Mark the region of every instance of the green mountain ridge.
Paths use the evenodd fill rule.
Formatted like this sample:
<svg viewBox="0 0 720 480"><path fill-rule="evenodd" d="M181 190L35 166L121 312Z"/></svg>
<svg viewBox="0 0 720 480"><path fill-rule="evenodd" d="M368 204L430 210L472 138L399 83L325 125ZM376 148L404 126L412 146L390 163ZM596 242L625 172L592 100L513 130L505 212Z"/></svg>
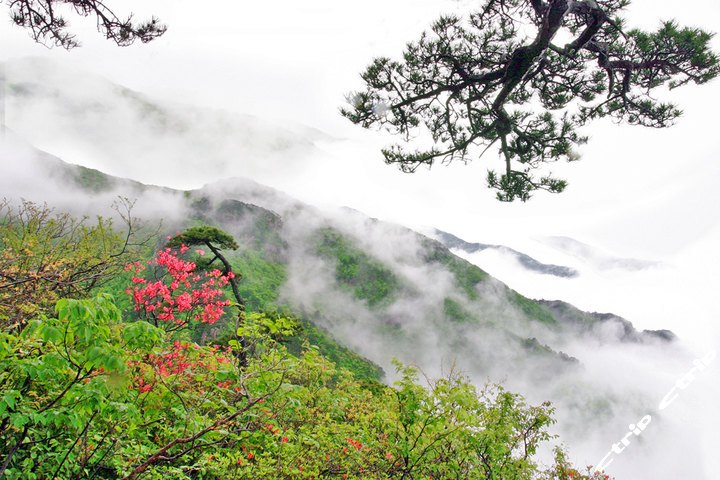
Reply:
<svg viewBox="0 0 720 480"><path fill-rule="evenodd" d="M184 192L110 176L96 170L70 164L45 153L42 158L52 176L81 190L90 196L112 193L133 197L157 191L173 195L187 215L181 225L164 225L165 229L208 223L227 230L238 239L241 248L230 255L234 266L243 275L241 290L252 310L285 311L295 315L305 327L302 335L289 341L296 346L307 340L321 348L321 352L341 366L347 367L363 378L380 379L389 354L413 358L411 345L416 341L423 345L423 329L437 336L436 344L428 343L429 350L452 352L465 359L472 353L472 368L489 374L498 363L509 362L537 381L547 375L547 371L577 367L583 360L563 352L563 337L580 336L606 342L608 325L613 325L617 333L611 341L641 343L670 341L675 337L669 332L636 331L628 321L616 316L586 313L562 301L538 301L526 298L492 277L478 267L455 255L442 243L406 228L369 219L358 212L341 212L340 221L271 189L247 180L231 180ZM366 244L368 239L358 234L358 228L388 229L387 238L403 238L414 244L404 259L386 259ZM293 293L296 264L308 261L319 271L327 284L315 293ZM387 352L383 346L378 347L387 355L378 355L372 345L372 337L366 340L358 333L367 331L387 345L396 345L399 352ZM441 294L418 281L424 273L437 276L445 291ZM472 343L474 335L487 339L486 345ZM336 297L342 308L327 300ZM344 225L345 214L354 220Z"/></svg>
<svg viewBox="0 0 720 480"><path fill-rule="evenodd" d="M543 263L521 252L502 245L487 244L475 242L468 242L452 234L436 229L431 234L450 249L458 249L467 253L474 253L490 249L495 250L513 257L525 268L530 271L562 278L573 278L578 276L579 272L572 268L564 266Z"/></svg>

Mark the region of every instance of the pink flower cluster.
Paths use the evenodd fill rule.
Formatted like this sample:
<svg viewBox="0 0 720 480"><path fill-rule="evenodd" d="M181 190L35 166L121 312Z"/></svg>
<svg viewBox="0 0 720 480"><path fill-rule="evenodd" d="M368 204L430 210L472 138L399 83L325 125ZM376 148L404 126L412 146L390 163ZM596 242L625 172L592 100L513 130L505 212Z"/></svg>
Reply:
<svg viewBox="0 0 720 480"><path fill-rule="evenodd" d="M201 274L196 272L196 263L182 259L178 256L189 249L183 245L178 252L169 248L159 251L154 260L148 263L154 268L156 281L139 276L132 277L133 286L126 291L133 299L134 309L148 320L167 322L182 326L191 321L199 321L204 323L213 324L224 314L224 308L231 303L224 299L222 289L234 276L231 271L225 276L218 268ZM132 270L139 275L147 268L143 265L137 262L127 266L126 270Z"/></svg>

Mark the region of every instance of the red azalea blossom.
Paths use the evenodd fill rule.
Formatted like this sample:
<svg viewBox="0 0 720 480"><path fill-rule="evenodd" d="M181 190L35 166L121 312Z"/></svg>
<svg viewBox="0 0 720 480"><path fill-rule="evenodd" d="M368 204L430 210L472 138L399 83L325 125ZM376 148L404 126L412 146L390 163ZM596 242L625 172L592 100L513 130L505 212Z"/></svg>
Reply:
<svg viewBox="0 0 720 480"><path fill-rule="evenodd" d="M196 376L204 371L217 369L217 353L200 347L193 343L175 341L172 345L171 349L162 353L146 353L141 360L132 360L127 362L128 367L134 371L132 382L130 388L134 388L140 393L145 393L153 389L158 383L158 379L174 376L179 376L185 374L184 378L174 385L176 389L197 388L193 386L198 381L202 382L206 375L200 375L200 380ZM224 389L230 388L233 384L232 380L216 382L217 386ZM200 391L200 395L204 395L204 390L196 389ZM161 386L166 382L160 381Z"/></svg>
<svg viewBox="0 0 720 480"><path fill-rule="evenodd" d="M350 438L347 438L347 442L352 445L357 449L359 450L362 449L363 445L361 442L354 440Z"/></svg>
<svg viewBox="0 0 720 480"><path fill-rule="evenodd" d="M223 315L225 307L231 303L223 298L223 292L219 287L225 286L233 276L232 272L225 275L217 269L201 274L196 272L196 263L179 258L177 251L167 248L158 253L152 262L160 276L158 280L151 280L138 276L131 278L134 286L126 290L133 300L135 311L148 320L157 322L173 323L182 327L191 321L213 324ZM137 263L127 265L126 269L140 273L145 267ZM183 245L179 250L180 255L189 249Z"/></svg>
<svg viewBox="0 0 720 480"><path fill-rule="evenodd" d="M145 393L149 391L153 388L153 385L149 383L145 383L144 379L140 378L136 381L137 385L137 389L139 393Z"/></svg>

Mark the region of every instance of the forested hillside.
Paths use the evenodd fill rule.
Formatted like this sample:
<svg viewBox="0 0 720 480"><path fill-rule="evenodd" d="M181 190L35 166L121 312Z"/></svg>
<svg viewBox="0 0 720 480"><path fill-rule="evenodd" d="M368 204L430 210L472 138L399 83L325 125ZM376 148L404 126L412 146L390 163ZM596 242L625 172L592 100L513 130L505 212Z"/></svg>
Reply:
<svg viewBox="0 0 720 480"><path fill-rule="evenodd" d="M127 197L116 198L114 219L80 217L35 204L8 201L3 205L2 242L2 404L4 475L8 478L445 478L581 478L558 449L554 466L534 458L538 445L549 451L554 408L546 401L534 406L494 382L476 388L478 371L490 378L503 371L542 384L578 369L581 361L548 344L576 337L615 342L653 342L656 336L638 332L622 319L595 318L560 302L538 302L519 295L477 267L453 255L443 244L402 227L377 222L349 209L327 214L250 181L232 181L185 193L115 178L38 153L50 180L76 192L91 205L123 192L145 202L154 195L173 205L178 214L167 218L151 214L136 218L137 203ZM205 246L179 244L186 230L224 229L234 238L222 254L231 267L225 268ZM444 372L425 371L429 358L455 364ZM602 395L599 391L592 411L603 417ZM228 286L236 281L240 304Z"/></svg>
<svg viewBox="0 0 720 480"><path fill-rule="evenodd" d="M718 95L719 39L706 25L720 23L717 0L667 1L598 0L364 1L362 6L330 0L213 3L100 0L0 0L0 34L11 46L0 53L0 480L506 480L715 479L720 468L716 426L720 386L711 368L720 340L715 285L720 284L720 222L707 206L720 202L712 95Z"/></svg>
<svg viewBox="0 0 720 480"><path fill-rule="evenodd" d="M420 381L418 369L397 362L394 386L379 383L380 369L335 342L325 332L277 303L279 287L283 282L285 246L274 230L280 219L266 211L239 203L222 204L218 214L237 220L252 212L251 234L237 239L244 245L235 252L219 253L235 240L214 227L200 225L211 219L199 213L188 233L164 237L157 225L137 222L128 203L117 205L125 225L102 219L80 219L29 203L4 203L0 228L0 323L0 432L1 476L12 479L87 478L218 478L536 478L541 479L600 478L605 476L582 474L568 464L562 451L557 449L553 466L536 463L536 449L547 442L554 409L547 402L534 407L497 384L477 390L459 371L431 381ZM399 284L390 273L330 230L318 230L317 251L337 259L336 277L355 295L375 304L389 301ZM211 232L210 251L183 243L193 232ZM233 260L230 268L214 261L226 255ZM238 281L240 296L233 296L229 287ZM449 261L439 253L437 261Z"/></svg>

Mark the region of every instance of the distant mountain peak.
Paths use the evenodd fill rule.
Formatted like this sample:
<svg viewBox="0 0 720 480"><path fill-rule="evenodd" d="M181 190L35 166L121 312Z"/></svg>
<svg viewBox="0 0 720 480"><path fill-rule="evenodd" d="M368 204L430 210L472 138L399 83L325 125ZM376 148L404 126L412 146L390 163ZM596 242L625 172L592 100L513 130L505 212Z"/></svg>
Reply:
<svg viewBox="0 0 720 480"><path fill-rule="evenodd" d="M659 263L654 261L629 258L616 257L598 248L569 237L563 236L549 236L542 239L543 243L568 255L575 257L600 269L621 269L634 271L647 269L659 265Z"/></svg>
<svg viewBox="0 0 720 480"><path fill-rule="evenodd" d="M523 253L502 245L475 243L468 242L450 233L435 229L431 234L449 248L454 249L461 250L467 253L474 253L489 249L498 251L502 253L511 255L526 269L537 273L564 278L572 278L580 275L575 269L564 266L543 263Z"/></svg>

